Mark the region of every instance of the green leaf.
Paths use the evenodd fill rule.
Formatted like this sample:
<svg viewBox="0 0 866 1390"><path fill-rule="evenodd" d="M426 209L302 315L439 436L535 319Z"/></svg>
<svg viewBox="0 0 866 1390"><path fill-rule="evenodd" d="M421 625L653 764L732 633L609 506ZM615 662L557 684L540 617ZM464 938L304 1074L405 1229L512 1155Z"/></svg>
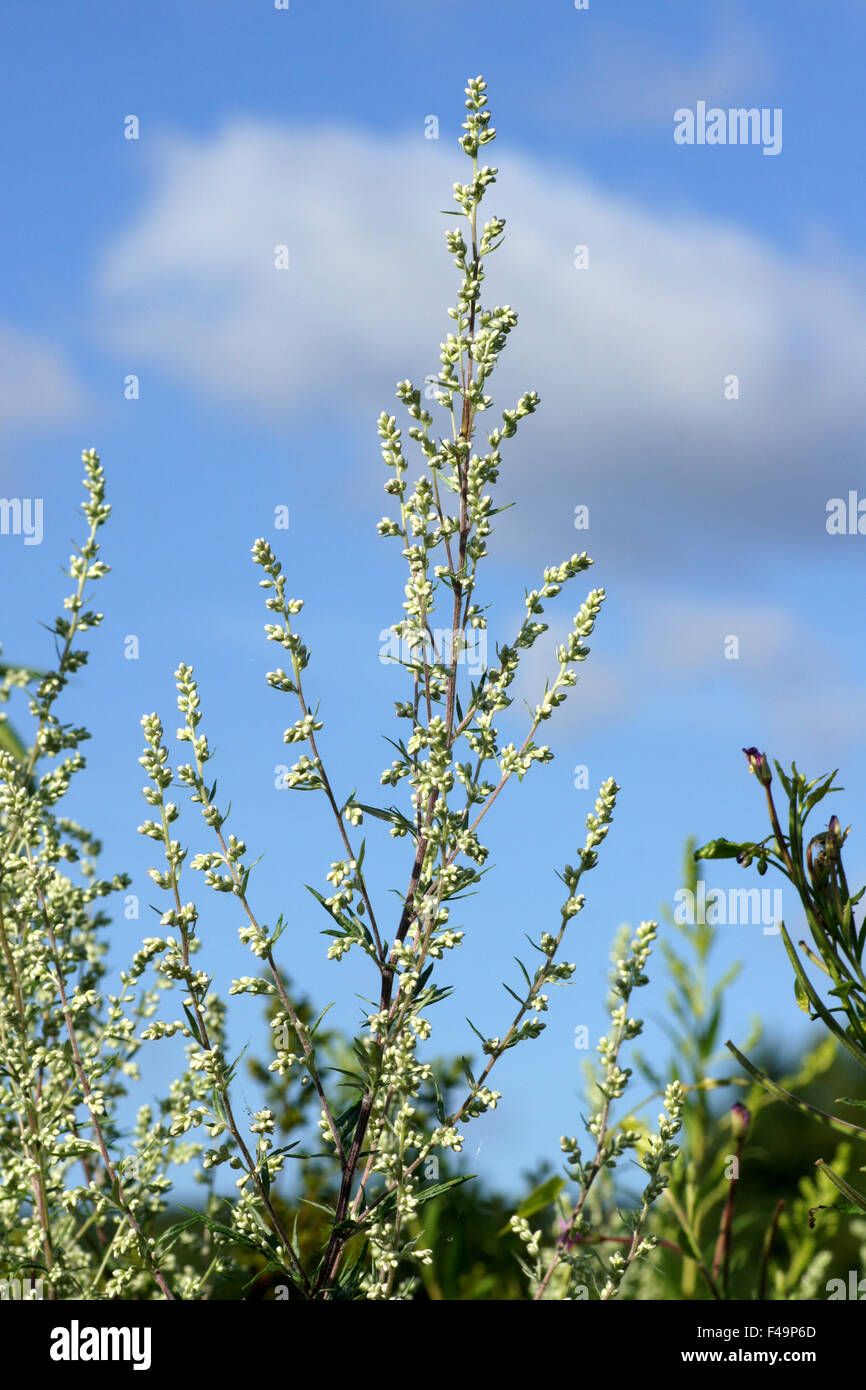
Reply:
<svg viewBox="0 0 866 1390"><path fill-rule="evenodd" d="M853 1041L839 1025L824 1005L805 973L784 924L780 922L780 929L786 950L798 980L816 1016L820 1017L828 1029L862 1067L866 1068L866 1050Z"/></svg>
<svg viewBox="0 0 866 1390"><path fill-rule="evenodd" d="M838 772L838 768L835 771L822 779L816 779L816 783L811 784L813 788L805 798L803 803L804 819L819 802L829 793L845 790L840 786L833 786L833 780Z"/></svg>
<svg viewBox="0 0 866 1390"><path fill-rule="evenodd" d="M426 1188L416 1194L416 1201L418 1206L423 1206L448 1191L474 1179L478 1176L474 1174L465 1174L444 1181L430 1188Z"/></svg>
<svg viewBox="0 0 866 1390"><path fill-rule="evenodd" d="M821 1211L835 1211L847 1215L854 1215L861 1216L862 1212L860 1208L852 1203L842 1202L835 1204L821 1204L809 1210L809 1229L815 1229L817 1216L817 1213Z"/></svg>
<svg viewBox="0 0 866 1390"><path fill-rule="evenodd" d="M823 1159L816 1160L816 1166L830 1181L854 1206L858 1212L866 1212L866 1197L848 1184L841 1176L837 1174L827 1165Z"/></svg>
<svg viewBox="0 0 866 1390"><path fill-rule="evenodd" d="M309 1198L301 1196L299 1200L302 1204L310 1206L323 1212L331 1218L335 1215L335 1209L331 1207L315 1201Z"/></svg>
<svg viewBox="0 0 866 1390"><path fill-rule="evenodd" d="M249 1044L245 1044L245 1046L234 1061L230 1065L226 1075L225 1086L228 1087L233 1081L235 1077L237 1066L245 1053Z"/></svg>
<svg viewBox="0 0 866 1390"><path fill-rule="evenodd" d="M515 1214L519 1217L529 1217L551 1205L566 1185L566 1179L559 1175L554 1175L537 1186L524 1200L517 1209ZM507 1223L498 1233L501 1236L507 1234L511 1228Z"/></svg>
<svg viewBox="0 0 866 1390"><path fill-rule="evenodd" d="M350 1144L355 1132L360 1114L361 1106L360 1099L347 1107L336 1119L336 1124L339 1135L344 1148Z"/></svg>
<svg viewBox="0 0 866 1390"><path fill-rule="evenodd" d="M476 1174L466 1174L446 1180L429 1188L418 1189L413 1195L418 1207L422 1206L442 1195L448 1191L476 1178ZM380 1212L385 1215L394 1210L396 1203L396 1193L390 1193L376 1208L377 1213Z"/></svg>
<svg viewBox="0 0 866 1390"><path fill-rule="evenodd" d="M217 1221L213 1217L199 1213L193 1213L193 1220L183 1223L179 1223L164 1234L175 1233L175 1237L180 1231L198 1223L205 1225L210 1231L222 1235L236 1245L246 1248L259 1254L263 1253L263 1244L277 1254L278 1248L275 1238L271 1236L263 1237L261 1241L257 1241L232 1229L228 1226ZM191 1209L184 1206L182 1210L191 1211Z"/></svg>
<svg viewBox="0 0 866 1390"><path fill-rule="evenodd" d="M711 841L694 852L694 859L726 859L735 858L747 849L747 845L732 842L722 838Z"/></svg>
<svg viewBox="0 0 866 1390"><path fill-rule="evenodd" d="M291 1143L269 1151L268 1157L275 1157L279 1155L287 1154L296 1148L299 1147L300 1141L293 1141Z"/></svg>
<svg viewBox="0 0 866 1390"><path fill-rule="evenodd" d="M798 1007L811 1018L812 1014L807 993L798 978L795 978L794 984L795 992L795 997Z"/></svg>
<svg viewBox="0 0 866 1390"><path fill-rule="evenodd" d="M336 1284L331 1286L331 1297L334 1299L354 1301L359 1297L360 1282L364 1269L363 1262L363 1247L358 1253L352 1263L340 1271Z"/></svg>
<svg viewBox="0 0 866 1390"><path fill-rule="evenodd" d="M854 980L845 980L827 991L830 995L840 998L846 1006L848 1003L848 997L852 991L857 991L860 987Z"/></svg>
<svg viewBox="0 0 866 1390"><path fill-rule="evenodd" d="M157 1250L164 1254L168 1252L185 1230L190 1230L194 1226L200 1226L200 1216L190 1216L189 1220L180 1220L163 1232L157 1242Z"/></svg>
<svg viewBox="0 0 866 1390"><path fill-rule="evenodd" d="M726 1046L751 1076L757 1081L772 1095L802 1113L814 1116L839 1133L866 1136L866 1129L840 1119L827 1113L795 1096L773 1081L761 1070L752 1063L728 1039Z"/></svg>
<svg viewBox="0 0 866 1390"><path fill-rule="evenodd" d="M10 753L18 762L25 763L28 756L28 750L18 737L15 731L7 721L3 719L0 723L0 750Z"/></svg>
<svg viewBox="0 0 866 1390"><path fill-rule="evenodd" d="M269 1261L263 1266L255 1270L254 1274L242 1286L242 1292L245 1293L264 1275L272 1271L276 1271L285 1276L292 1287L297 1290L299 1286L287 1276L283 1266L274 1261Z"/></svg>
<svg viewBox="0 0 866 1390"><path fill-rule="evenodd" d="M358 802L357 804L364 813L381 820L401 827L408 833L413 835L417 834L417 830L413 822L409 821L398 808L392 806L387 810Z"/></svg>
<svg viewBox="0 0 866 1390"><path fill-rule="evenodd" d="M185 1002L182 1006L190 1028L193 1037L200 1046L204 1045L200 1036L198 1026L198 1022Z"/></svg>
<svg viewBox="0 0 866 1390"><path fill-rule="evenodd" d="M532 982L523 963L517 956L513 957L522 973L527 985L527 987L531 992L532 986Z"/></svg>
<svg viewBox="0 0 866 1390"><path fill-rule="evenodd" d="M329 905L323 895L310 885L305 885L307 889L321 905L331 918L346 931L351 930L351 919L346 916Z"/></svg>
<svg viewBox="0 0 866 1390"><path fill-rule="evenodd" d="M435 1108L436 1114L440 1124L444 1126L446 1122L446 1114L443 1096L439 1085L435 1075L431 1078L435 1091L436 1097Z"/></svg>
<svg viewBox="0 0 866 1390"><path fill-rule="evenodd" d="M309 1038L313 1038L321 1023L326 1014L333 1008L336 1001L333 1001L322 1010L309 1032Z"/></svg>
<svg viewBox="0 0 866 1390"><path fill-rule="evenodd" d="M222 1098L218 1090L214 1089L211 1096L213 1108L217 1119L228 1128L228 1118Z"/></svg>

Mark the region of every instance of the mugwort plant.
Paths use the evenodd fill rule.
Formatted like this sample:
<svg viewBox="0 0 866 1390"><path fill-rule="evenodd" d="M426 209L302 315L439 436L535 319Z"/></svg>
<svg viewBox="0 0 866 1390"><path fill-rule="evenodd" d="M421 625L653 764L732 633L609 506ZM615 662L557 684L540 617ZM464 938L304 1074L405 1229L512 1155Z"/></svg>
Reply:
<svg viewBox="0 0 866 1390"><path fill-rule="evenodd" d="M149 874L163 897L158 935L146 937L122 975L120 993L105 993L107 897L129 885L125 875L96 876L97 840L62 813L62 802L83 766L84 729L60 723L57 700L87 659L78 639L101 623L85 592L108 572L97 538L109 515L102 464L93 450L84 453L88 537L69 565L74 588L53 628L57 667L43 677L4 667L1 698L26 685L35 729L24 750L0 750L0 1238L10 1276L43 1276L50 1298L206 1298L234 1260L273 1274L293 1300L405 1299L434 1255L421 1242L420 1209L468 1179L423 1180L430 1156L461 1152L467 1126L500 1102L493 1083L504 1054L542 1034L552 986L567 985L576 969L561 953L585 902L582 887L612 823L619 788L612 778L602 783L574 864L564 866L560 917L538 935L499 1036L478 1035L483 1061L465 1068L465 1093L448 1107L429 1049L435 1006L452 991L441 972L465 937L454 908L481 880L489 853L482 840L488 816L505 789L554 756L541 732L574 687L606 594L593 587L576 611L570 633L555 649L558 672L539 694L520 742L503 742L495 725L510 705L521 660L546 633L545 608L593 564L585 552L549 566L524 598L525 616L516 631L496 641L494 665L460 660L490 619L480 583L495 515L494 492L510 441L540 403L530 390L491 425L489 384L518 319L510 305L487 306L482 299L487 261L502 243L506 222L480 210L498 172L479 158L495 136L482 77L468 83L461 145L471 172L453 187L457 222L445 236L460 282L429 397L407 380L396 388L409 428L384 411L378 423L390 510L377 529L398 547L407 570L402 611L391 626L407 685L396 705L396 755L380 779L395 803L367 805L326 762L327 733L312 691L312 656L297 626L303 608L268 541L251 547L268 613L265 633L280 657L266 682L289 702L285 742L297 749L287 786L324 797L334 821L336 856L315 896L326 915L333 968L355 951L373 984L373 1001L339 1073L308 1007L294 992L283 957L284 920L265 921L258 910L249 848L219 795L196 671L186 661L177 666L178 754L157 712L143 717L146 818L140 828L159 858ZM562 1141L573 1199L565 1206L563 1239L545 1247L518 1213L513 1222L530 1298L571 1297L578 1278L602 1299L614 1298L631 1267L654 1248L648 1221L676 1157L683 1093L678 1081L668 1085L657 1134L613 1116L629 1082L620 1051L642 1028L629 1012L632 992L643 984L657 924L645 921L616 951L610 1033L598 1046L600 1105L586 1122L594 1147L586 1158L573 1137ZM318 1138L330 1172L317 1210L293 1202L285 1174L297 1143L282 1143L276 1114L268 1105L243 1120L237 1097L238 1059L230 1059L227 1003L207 965L207 894L231 896L240 917L239 935L254 959L250 975L229 982L228 994L263 996L278 1048L269 1069L276 1079L302 1078L318 1112ZM646 1181L623 1243L605 1259L592 1244L592 1185L634 1149ZM141 1106L131 1141L118 1124L118 1105L136 1079L141 1047L177 1035L184 1039L186 1066L158 1107ZM372 823L406 844L406 875L393 910L372 889L365 829ZM183 1163L193 1163L206 1192L202 1211L168 1225L172 1174ZM226 1197L223 1168L235 1177L234 1193Z"/></svg>

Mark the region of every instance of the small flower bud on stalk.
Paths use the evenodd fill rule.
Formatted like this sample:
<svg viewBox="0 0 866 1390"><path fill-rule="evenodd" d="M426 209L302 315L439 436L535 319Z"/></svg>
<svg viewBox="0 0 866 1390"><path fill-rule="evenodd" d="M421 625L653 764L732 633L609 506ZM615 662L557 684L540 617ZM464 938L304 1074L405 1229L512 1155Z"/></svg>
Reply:
<svg viewBox="0 0 866 1390"><path fill-rule="evenodd" d="M762 753L755 747L743 749L749 763L750 772L754 773L761 785L768 787L772 781L772 773L766 755Z"/></svg>

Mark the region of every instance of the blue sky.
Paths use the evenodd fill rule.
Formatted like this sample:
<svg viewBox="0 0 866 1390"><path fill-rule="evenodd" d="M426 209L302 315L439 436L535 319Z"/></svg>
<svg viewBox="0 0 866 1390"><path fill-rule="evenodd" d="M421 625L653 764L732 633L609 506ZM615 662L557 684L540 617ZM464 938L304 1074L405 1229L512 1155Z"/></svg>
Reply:
<svg viewBox="0 0 866 1390"><path fill-rule="evenodd" d="M503 467L499 498L518 504L502 517L487 580L499 637L509 635L542 568L586 547L609 597L577 689L549 736L558 758L500 800L488 838L496 868L466 912L467 943L444 969L458 990L441 1012L440 1049L467 1047L466 1012L488 1033L502 1032L519 942L555 922L561 889L553 872L573 857L593 792L574 789L574 767L586 764L592 789L610 774L623 786L617 818L574 931L575 986L556 994L546 1035L498 1064L503 1106L466 1146L475 1168L507 1184L576 1127L581 1054L571 1044L579 1022L597 1036L607 946L618 923L656 916L679 888L685 836L764 833L760 799L739 749L753 743L816 774L839 765L844 786L857 789L866 770L862 735L864 535L827 535L826 502L866 486L862 461L864 325L863 153L857 103L866 6L847 0L828 8L612 4L401 4L261 0L38 7L9 0L0 153L5 173L0 321L0 493L45 499L42 545L0 536L4 655L41 665L50 658L40 623L57 612L80 492L82 446L100 449L114 510L104 549L113 570L98 599L107 616L66 712L95 730L74 812L104 836L105 867L133 873L143 918L113 928L118 965L151 928L148 842L140 838L140 714L156 708L174 729L172 673L180 659L196 665L218 774L240 833L262 858L255 895L265 921L286 912L285 967L322 1004L340 995L347 1026L370 982L354 964L328 965L312 898L338 850L323 808L273 786L293 708L263 683L274 660L248 547L259 534L273 539L304 608L303 632L314 653L307 684L324 708L323 750L340 788L374 800L400 678L378 662L379 632L399 616L403 579L397 547L377 539L374 524L387 509L374 423L399 378L433 371L455 285L440 214L465 163L457 145L466 77L483 71L499 136L491 155L502 174L485 207L508 218L507 244L490 265L489 298L512 303L522 317L494 387L499 407L531 386L542 396ZM805 1038L780 940L745 925L723 930L717 967L741 957L745 971L729 1005L729 1034L742 1042L756 1013L772 1037ZM783 110L783 151L674 144L674 111L697 104ZM250 967L224 903L216 901L205 937L224 984ZM661 978L645 996L648 1053L664 1054ZM392 845L370 845L383 886L406 876ZM865 867L850 790L832 808L854 825L851 873ZM239 1010L234 1042L265 1040L254 1011ZM584 595L575 588L550 615L565 626ZM289 246L290 271L273 271L275 244ZM273 532L274 507L289 507L290 531ZM527 676L527 699L547 672L538 662ZM574 531L577 505L589 506L589 530ZM192 814L186 832L195 850L206 847ZM140 399L123 398L129 373L140 377ZM124 659L124 638L138 636L140 659ZM140 139L123 139L127 116L139 117ZM739 376L739 400L724 399L727 375ZM711 887L747 881L712 869ZM724 659L727 636L739 637L739 660ZM589 247L589 268L574 268L577 245Z"/></svg>

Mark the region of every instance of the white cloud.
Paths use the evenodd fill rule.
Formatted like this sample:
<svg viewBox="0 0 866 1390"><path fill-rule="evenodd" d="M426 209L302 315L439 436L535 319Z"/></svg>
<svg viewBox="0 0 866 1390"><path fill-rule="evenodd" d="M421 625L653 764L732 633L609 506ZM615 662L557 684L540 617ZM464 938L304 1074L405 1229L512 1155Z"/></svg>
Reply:
<svg viewBox="0 0 866 1390"><path fill-rule="evenodd" d="M720 672L720 663L726 661L725 645L732 636L737 640L738 660L750 679L760 681L770 674L777 675L795 650L801 627L794 614L776 605L763 603L722 602L716 599L692 599L667 594L641 604L642 613L641 660L657 665L677 679L684 675L700 676Z"/></svg>
<svg viewBox="0 0 866 1390"><path fill-rule="evenodd" d="M518 437L502 478L531 534L552 530L579 500L593 502L593 546L641 554L689 527L823 534L824 499L852 478L862 430L860 364L866 357L864 289L851 270L783 254L734 224L679 212L653 212L597 186L577 171L534 166L503 148L504 172L485 207L510 217L505 246L489 263L489 298L513 303L522 316L493 391L500 406L530 385L541 391L542 409ZM299 129L244 121L199 140L165 139L154 161L152 188L139 214L105 250L99 273L100 335L129 364L154 364L213 401L279 421L341 417L368 421L392 400L393 381L434 370L456 275L442 246L443 217L462 155L421 139L381 140L342 130ZM740 400L725 401L722 382L730 372L740 377ZM292 268L274 270L274 246L288 244ZM590 269L574 269L573 247L590 246Z"/></svg>
<svg viewBox="0 0 866 1390"><path fill-rule="evenodd" d="M423 210L442 204L447 193L428 176L442 165L434 156L425 168L405 168L407 155L418 154L339 132L308 132L242 123L228 128L210 143L168 142L163 146L154 194L142 215L107 251L100 278L114 346L159 364L204 393L280 415L319 405L329 394L338 410L373 388L386 400L406 352L436 343L436 325L445 321L442 296L448 281L435 228L423 227ZM289 247L290 270L274 269L274 247ZM429 276L430 255L436 256L439 276Z"/></svg>

